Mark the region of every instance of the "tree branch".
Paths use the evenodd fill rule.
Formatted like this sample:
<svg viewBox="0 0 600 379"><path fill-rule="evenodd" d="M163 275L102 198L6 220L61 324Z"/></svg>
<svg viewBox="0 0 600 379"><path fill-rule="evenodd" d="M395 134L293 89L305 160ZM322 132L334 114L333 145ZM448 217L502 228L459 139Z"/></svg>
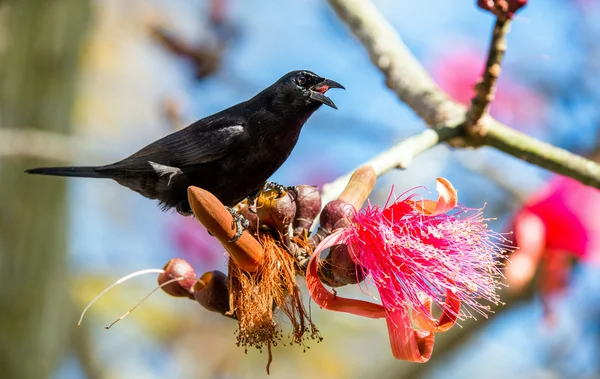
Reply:
<svg viewBox="0 0 600 379"><path fill-rule="evenodd" d="M447 95L443 92L411 53L393 28L369 0L329 0L330 4L342 20L348 24L352 31L366 48L372 61L385 74L387 86L396 93L401 100L406 103L429 125L433 127L444 126L457 126L464 122L465 107L452 102Z"/></svg>
<svg viewBox="0 0 600 379"><path fill-rule="evenodd" d="M456 128L451 128L443 127L436 129L428 129L405 140L397 144L390 149L380 154L360 166L369 165L373 167L377 176L381 176L395 168L407 168L415 157L442 142L447 141L452 138L457 137L460 130ZM321 198L322 204L326 204L330 201L338 198L346 186L351 176L356 169L353 170L330 183L324 185L322 189ZM316 221L313 225L318 225Z"/></svg>
<svg viewBox="0 0 600 379"><path fill-rule="evenodd" d="M466 123L466 108L462 105L454 102L437 86L411 53L391 26L369 0L327 0L341 19L346 22L368 51L372 61L385 75L387 86L395 92L401 100L406 103L432 128L444 127L461 129L461 134L469 146L476 145L468 137L464 130ZM498 122L488 116L481 119L483 144L488 145L525 161L575 179L593 187L600 188L600 166L589 160L528 136ZM491 49L502 48L501 44L496 45L492 44ZM473 118L478 112L473 111Z"/></svg>
<svg viewBox="0 0 600 379"><path fill-rule="evenodd" d="M465 131L471 145L475 146L479 146L483 144L487 130L487 124L483 117L488 115L490 103L494 99L497 81L501 72L501 65L506 49L506 35L510 28L510 19L506 18L498 18L494 26L486 63L482 80L475 87L475 95L471 101L471 105L466 114Z"/></svg>
<svg viewBox="0 0 600 379"><path fill-rule="evenodd" d="M490 103L494 98L497 80L501 72L501 63L506 50L506 39L505 37L509 30L510 23L510 19L497 19L496 23L494 27L486 64L482 80L475 86L475 95L467 112L465 125L469 134L473 136L473 128L478 129L477 125L484 115L488 113Z"/></svg>
<svg viewBox="0 0 600 379"><path fill-rule="evenodd" d="M600 166L593 161L560 148L556 147L533 138L526 135L494 120L490 120L487 124L484 140L484 144L495 148L522 160L531 163L549 170L575 179L587 185L600 188Z"/></svg>
<svg viewBox="0 0 600 379"><path fill-rule="evenodd" d="M0 157L24 157L58 161L67 163L73 162L78 155L84 153L88 155L101 157L107 155L101 148L99 143L96 148L91 141L85 139L62 133L32 128L4 128L0 127Z"/></svg>

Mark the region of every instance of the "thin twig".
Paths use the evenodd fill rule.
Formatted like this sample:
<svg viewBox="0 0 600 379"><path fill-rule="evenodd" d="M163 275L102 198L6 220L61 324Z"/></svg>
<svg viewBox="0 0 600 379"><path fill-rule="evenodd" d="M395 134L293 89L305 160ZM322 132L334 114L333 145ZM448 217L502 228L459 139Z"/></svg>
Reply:
<svg viewBox="0 0 600 379"><path fill-rule="evenodd" d="M406 139L361 165L369 165L373 167L377 176L381 176L393 169L399 168L403 169L408 167L414 158L420 154L442 142L458 136L459 130L455 128L440 128L438 129L428 129L420 133ZM341 194L355 170L355 169L350 172L342 176L330 183L324 185L321 194L322 204L326 204L330 201L337 198ZM312 225L318 225L317 221Z"/></svg>
<svg viewBox="0 0 600 379"><path fill-rule="evenodd" d="M502 60L506 51L506 35L510 28L510 18L502 19L498 18L494 26L486 64L482 79L475 87L475 95L471 101L471 105L467 112L465 125L466 131L472 139L476 141L480 140L484 133L483 126L484 123L480 123L482 117L488 113L490 102L494 99L497 81L501 72L501 66Z"/></svg>
<svg viewBox="0 0 600 379"><path fill-rule="evenodd" d="M368 51L372 61L385 74L387 86L395 92L401 100L408 104L430 127L437 128L441 126L463 128L466 120L466 110L464 106L454 102L437 86L405 45L392 27L369 0L327 0L341 19L346 22ZM600 166L591 161L516 131L487 116L483 119L485 134L483 143L523 160L547 169L573 178L593 187L600 188Z"/></svg>

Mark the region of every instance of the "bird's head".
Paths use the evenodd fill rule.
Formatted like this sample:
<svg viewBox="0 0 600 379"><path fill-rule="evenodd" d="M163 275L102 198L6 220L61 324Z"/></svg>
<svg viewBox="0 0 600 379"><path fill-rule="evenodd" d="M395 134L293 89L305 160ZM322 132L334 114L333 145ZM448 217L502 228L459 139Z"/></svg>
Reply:
<svg viewBox="0 0 600 379"><path fill-rule="evenodd" d="M337 107L331 99L325 95L325 92L331 88L338 88L345 89L342 85L332 80L324 78L308 70L300 70L290 72L277 81L272 87L277 91L277 97L284 102L291 106L313 110L317 109L320 105L324 104L337 110Z"/></svg>

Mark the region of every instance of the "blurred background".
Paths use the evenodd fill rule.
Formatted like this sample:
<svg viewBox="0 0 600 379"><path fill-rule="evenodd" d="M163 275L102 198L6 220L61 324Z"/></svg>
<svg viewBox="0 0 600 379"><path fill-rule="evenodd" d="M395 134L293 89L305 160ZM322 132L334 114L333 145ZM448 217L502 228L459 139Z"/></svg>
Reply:
<svg viewBox="0 0 600 379"><path fill-rule="evenodd" d="M156 276L140 277L116 288L94 305L79 329L75 326L81 310L96 294L119 277L141 269L162 267L172 256L186 258L199 273L226 267L222 249L194 219L160 211L155 203L110 181L27 176L22 170L41 165L70 164L92 165L112 162L193 121L251 97L285 73L295 69L309 69L344 84L348 91L331 93L340 110L321 109L307 122L294 153L272 179L285 185L327 183L426 126L386 88L384 78L370 62L364 50L323 0L266 1L216 0L62 0L0 0L0 371L5 378L264 378L267 354L235 347L236 323L190 302L158 293L109 331L103 329L156 286ZM313 318L325 340L305 351L296 346L276 346L270 377L365 378L600 378L600 193L489 149L457 152L442 144L418 157L407 170L393 172L380 180L371 200L384 203L393 184L400 191L423 185L433 190L436 176L448 177L459 191L460 202L470 207L483 207L493 229L500 231L515 230L514 239L524 247L514 261L521 265L506 275L515 284L501 295L505 302L488 320L468 321L437 337L433 358L425 365L393 360L384 322L312 308ZM600 156L600 3L592 0L536 0L515 17L497 97L491 112L497 119L540 139L592 158ZM481 71L494 17L476 8L474 2L376 0L377 5L442 88L456 100L467 103Z"/></svg>

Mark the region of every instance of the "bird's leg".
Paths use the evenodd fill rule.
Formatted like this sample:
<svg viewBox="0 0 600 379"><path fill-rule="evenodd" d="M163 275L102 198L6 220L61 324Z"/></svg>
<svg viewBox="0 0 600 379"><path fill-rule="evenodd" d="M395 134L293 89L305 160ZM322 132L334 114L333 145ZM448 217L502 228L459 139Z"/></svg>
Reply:
<svg viewBox="0 0 600 379"><path fill-rule="evenodd" d="M225 207L233 217L233 223L236 229L236 233L230 241L228 241L232 243L237 241L241 236L243 232L249 228L249 221L244 217L238 213L235 209L230 207Z"/></svg>

